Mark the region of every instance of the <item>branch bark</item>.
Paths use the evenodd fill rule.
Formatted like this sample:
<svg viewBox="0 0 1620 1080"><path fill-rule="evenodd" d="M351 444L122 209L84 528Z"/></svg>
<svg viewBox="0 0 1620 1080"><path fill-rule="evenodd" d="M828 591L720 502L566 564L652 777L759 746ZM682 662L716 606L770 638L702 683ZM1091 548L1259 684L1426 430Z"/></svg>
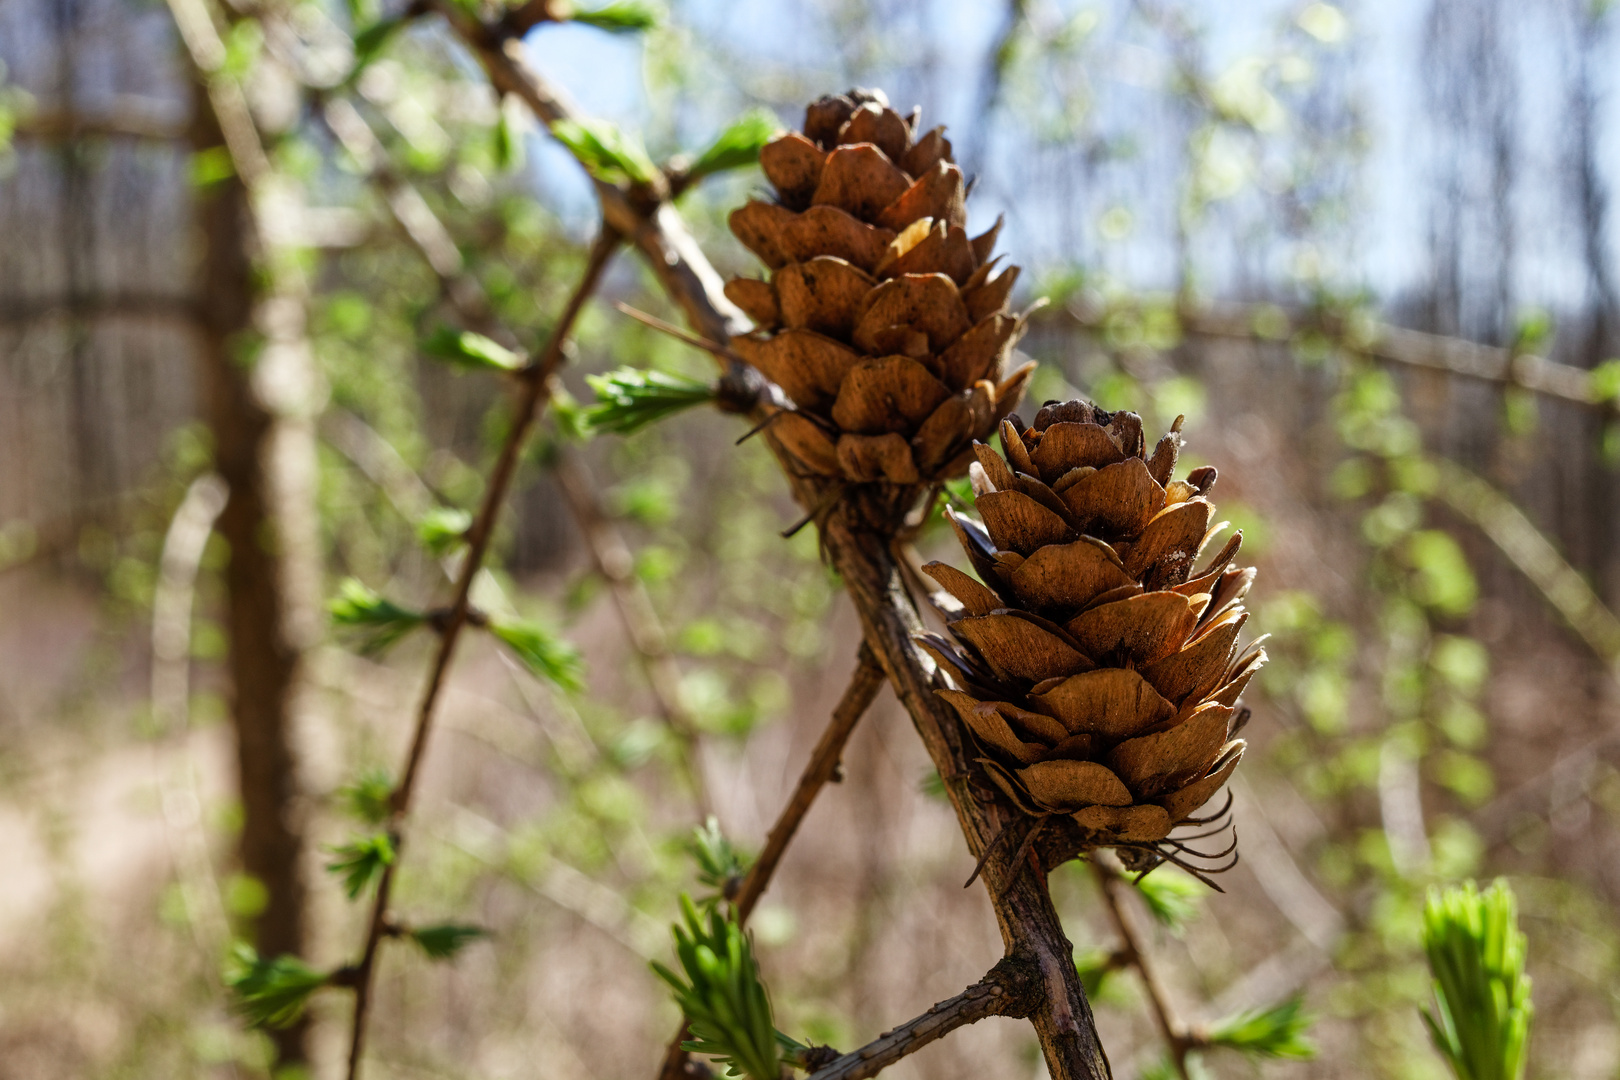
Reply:
<svg viewBox="0 0 1620 1080"><path fill-rule="evenodd" d="M998 963L985 977L955 996L935 1004L924 1014L891 1030L857 1050L844 1055L812 1073L808 1080L864 1080L959 1028L992 1016L1024 1017L1037 1008L1044 995L1044 984L1038 965L1027 958L1011 954Z"/></svg>
<svg viewBox="0 0 1620 1080"><path fill-rule="evenodd" d="M911 637L921 626L887 542L880 536L853 528L844 514L834 514L822 534L826 551L854 601L866 638L941 775L971 852L976 858L1018 814L1001 800L977 795L969 782L971 756L956 718L933 692L932 675ZM1013 865L1011 845L1005 845L985 866L983 874L1008 954L1027 958L1037 966L1045 991L1029 1018L1039 1038L1052 1080L1098 1080L1112 1076L1073 959L1073 947L1064 934L1038 858Z"/></svg>

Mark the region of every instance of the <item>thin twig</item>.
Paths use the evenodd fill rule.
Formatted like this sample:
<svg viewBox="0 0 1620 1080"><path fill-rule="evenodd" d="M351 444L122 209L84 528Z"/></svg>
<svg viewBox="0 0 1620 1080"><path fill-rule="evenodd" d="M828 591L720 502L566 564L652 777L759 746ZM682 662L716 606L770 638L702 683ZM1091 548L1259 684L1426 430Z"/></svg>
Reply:
<svg viewBox="0 0 1620 1080"><path fill-rule="evenodd" d="M1149 956L1144 935L1140 934L1127 909L1126 894L1133 890L1116 858L1110 851L1093 852L1090 863L1111 918L1123 944L1116 953L1124 964L1135 968L1146 990L1152 1013L1169 1052L1172 1065L1182 1080L1189 1080L1188 1056L1200 1043L1179 1018Z"/></svg>
<svg viewBox="0 0 1620 1080"><path fill-rule="evenodd" d="M605 267L620 241L619 234L604 223L592 247L582 279L557 322L541 356L521 374L522 386L512 424L491 476L481 507L467 536L467 551L418 712L405 767L392 797L390 833L398 844L401 825L410 805L437 702L461 632L467 622L470 591L493 536L495 525L520 459L522 447L550 393L551 379L564 356L564 345L580 312L598 285ZM355 1005L348 1077L353 1080L358 1076L377 950L384 935L388 902L399 862L398 857L382 871L370 918L365 947L355 975Z"/></svg>
<svg viewBox="0 0 1620 1080"><path fill-rule="evenodd" d="M1001 960L985 977L955 996L932 1006L927 1012L895 1028L862 1047L840 1057L810 1075L809 1080L864 1080L952 1031L990 1016L1027 1016L1043 997L1044 983L1037 965L1027 958L1012 955Z"/></svg>
<svg viewBox="0 0 1620 1080"><path fill-rule="evenodd" d="M790 798L767 835L765 846L745 877L733 902L739 922L745 922L767 887L789 844L820 791L836 774L846 742L883 685L883 673L869 647L863 642L858 655L856 667Z"/></svg>

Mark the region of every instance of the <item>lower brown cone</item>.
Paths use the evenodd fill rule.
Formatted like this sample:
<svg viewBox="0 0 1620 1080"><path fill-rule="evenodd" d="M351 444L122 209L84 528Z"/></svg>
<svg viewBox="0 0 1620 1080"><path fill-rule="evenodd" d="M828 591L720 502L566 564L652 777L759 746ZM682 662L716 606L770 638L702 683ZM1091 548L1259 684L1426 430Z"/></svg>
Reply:
<svg viewBox="0 0 1620 1080"><path fill-rule="evenodd" d="M1066 819L1076 848L1120 847L1129 865L1145 870L1165 858L1205 878L1235 863L1235 847L1201 851L1186 842L1217 835L1224 825L1192 837L1172 837L1177 827L1214 825L1225 814L1197 815L1227 782L1245 750L1237 732L1248 716L1237 699L1266 658L1258 642L1239 650L1238 637L1248 616L1241 603L1255 572L1231 566L1242 541L1239 533L1197 567L1225 523L1212 525L1215 469L1205 467L1174 481L1180 423L1149 452L1136 414L1109 413L1078 401L1047 404L1027 430L1016 417L1001 425L1005 456L979 443L971 475L981 522L947 511L977 578L945 563L923 567L944 590L937 600L948 619L950 636L924 635L920 642L940 663L941 697L949 701L982 750L977 760L990 780L1024 813L1047 822Z"/></svg>

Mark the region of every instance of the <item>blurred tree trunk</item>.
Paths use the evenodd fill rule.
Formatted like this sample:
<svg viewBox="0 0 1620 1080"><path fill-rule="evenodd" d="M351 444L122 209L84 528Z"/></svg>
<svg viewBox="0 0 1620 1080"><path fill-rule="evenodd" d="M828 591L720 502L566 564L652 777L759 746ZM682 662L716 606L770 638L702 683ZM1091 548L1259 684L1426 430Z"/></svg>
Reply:
<svg viewBox="0 0 1620 1080"><path fill-rule="evenodd" d="M268 904L253 925L254 944L264 956L306 953L308 927L297 725L305 651L311 642L319 567L315 546L313 428L306 408L312 367L303 335L303 301L266 290L260 237L247 187L235 176L198 189L196 206L205 244L198 295L202 340L199 379L204 411L213 434L216 467L231 492L217 529L229 545L227 623L232 704L243 815L240 849L242 869L265 886ZM223 153L223 141L205 91L198 90L197 150ZM307 1021L274 1034L281 1060L289 1064L307 1061Z"/></svg>

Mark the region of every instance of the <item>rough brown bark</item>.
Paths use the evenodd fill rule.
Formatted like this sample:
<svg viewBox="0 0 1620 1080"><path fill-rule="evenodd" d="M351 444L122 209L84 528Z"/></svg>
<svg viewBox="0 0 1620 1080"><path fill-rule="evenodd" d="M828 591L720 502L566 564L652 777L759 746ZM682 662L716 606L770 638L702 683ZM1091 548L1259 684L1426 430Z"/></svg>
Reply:
<svg viewBox="0 0 1620 1080"><path fill-rule="evenodd" d="M254 925L255 944L262 955L303 954L307 943L304 841L299 818L300 789L294 722L308 611L298 594L308 583L308 572L290 564L308 549L294 534L301 514L287 503L297 497L299 421L281 415L265 401L255 374L264 357L254 355L260 306L254 255L257 243L246 185L234 177L197 190L196 210L206 245L199 273L200 378L205 414L213 436L216 469L229 486L229 498L216 527L231 551L226 571L228 668L243 814L240 855L243 870L264 885L268 903ZM307 1061L307 1023L273 1033L282 1062ZM196 146L200 151L224 145L205 93L198 91Z"/></svg>
<svg viewBox="0 0 1620 1080"><path fill-rule="evenodd" d="M886 539L852 527L846 515L834 514L823 533L828 557L840 574L861 619L867 644L873 649L941 775L971 852L977 857L1015 818L1002 799L978 792L970 782L970 754L961 729L945 703L934 694L930 676L911 637L921 626ZM1014 846L1004 843L982 870L1008 954L1026 959L1037 966L1046 992L1029 1017L1039 1037L1050 1075L1056 1080L1101 1080L1112 1075L1073 961L1073 947L1064 934L1047 887L1044 862L1039 856L1013 863Z"/></svg>

